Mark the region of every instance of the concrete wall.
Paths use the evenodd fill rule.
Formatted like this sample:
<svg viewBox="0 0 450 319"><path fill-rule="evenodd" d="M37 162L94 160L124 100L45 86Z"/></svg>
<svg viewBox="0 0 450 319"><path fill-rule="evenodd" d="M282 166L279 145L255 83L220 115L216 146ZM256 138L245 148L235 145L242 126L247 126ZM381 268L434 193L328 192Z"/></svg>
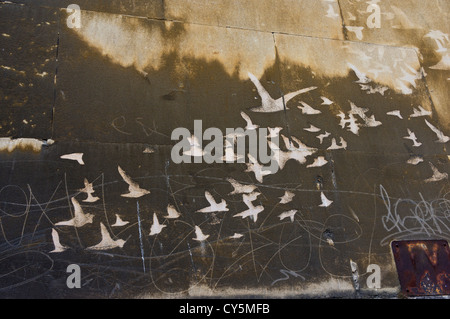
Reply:
<svg viewBox="0 0 450 319"><path fill-rule="evenodd" d="M1 262L0 295L4 297L126 297L263 296L278 297L398 296L400 286L389 242L404 239L449 239L449 133L449 1L257 0L78 1L81 12L66 9L73 1L33 0L0 1L0 184L0 257ZM175 163L171 152L179 140L170 137L176 128L186 128L194 135L194 120L201 120L204 129L246 128L243 112L260 128L280 128L277 171L258 178L258 167L245 158L245 163ZM80 264L82 289L67 289L67 265ZM231 178L259 193L250 204L245 194L233 194ZM208 192L217 202L226 201L227 211L197 212L208 205ZM255 112L254 108L272 102L282 107L275 112ZM380 266L380 287L373 287L371 265ZM263 207L255 219L239 213ZM168 206L179 212L178 218L168 218ZM294 195L289 202L280 200L286 193ZM198 228L208 238L198 241ZM126 224L115 223L118 215Z"/></svg>

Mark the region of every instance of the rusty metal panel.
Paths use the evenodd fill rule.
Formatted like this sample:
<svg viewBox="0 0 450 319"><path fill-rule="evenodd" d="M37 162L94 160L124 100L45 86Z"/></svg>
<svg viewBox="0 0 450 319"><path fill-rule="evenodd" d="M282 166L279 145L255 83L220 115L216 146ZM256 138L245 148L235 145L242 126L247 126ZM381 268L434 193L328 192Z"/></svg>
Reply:
<svg viewBox="0 0 450 319"><path fill-rule="evenodd" d="M382 27L373 31L365 24L372 18L365 1L267 0L182 1L178 0L0 0L0 298L168 298L282 298L397 298L399 283L389 246L392 240L430 239L432 235L449 241L450 161L448 150L450 139L448 49L450 1L403 0L396 10L384 6ZM412 261L406 248L407 290L417 287L438 294L436 270L420 279L430 261L415 247ZM72 2L81 9L67 9ZM248 133L241 144L237 138ZM369 6L378 8L373 0Z"/></svg>
<svg viewBox="0 0 450 319"><path fill-rule="evenodd" d="M450 295L450 252L447 241L443 240L412 240L408 241L394 241L391 243L402 292L408 296L425 296Z"/></svg>

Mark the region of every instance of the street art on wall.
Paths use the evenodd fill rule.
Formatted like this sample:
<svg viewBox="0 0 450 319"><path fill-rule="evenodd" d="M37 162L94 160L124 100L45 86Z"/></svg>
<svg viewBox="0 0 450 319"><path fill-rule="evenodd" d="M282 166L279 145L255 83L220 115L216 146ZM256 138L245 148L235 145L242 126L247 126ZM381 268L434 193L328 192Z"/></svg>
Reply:
<svg viewBox="0 0 450 319"><path fill-rule="evenodd" d="M344 12L337 2L324 0L315 8L329 23L338 23L341 38L197 23L183 19L154 19L83 8L83 4L61 8L38 7L24 1L27 12L18 3L0 3L4 47L15 54L21 51L8 41L19 36L19 31L8 25L7 17L33 16L30 30L46 23L54 26L55 43L43 44L55 70L40 68L40 57L34 56L30 67L5 59L0 67L5 74L1 87L2 107L8 108L16 100L28 105L21 91L10 83L32 84L48 91L39 113L23 108L24 120L10 109L1 123L0 166L0 294L12 296L27 293L50 296L112 297L248 295L333 295L362 293L395 294L399 291L397 275L389 244L392 240L415 239L450 239L448 165L448 109L436 106L429 87L428 77L446 78L437 91L448 89L448 34L432 29L416 31L416 48L361 42L382 29L405 30L405 12L382 1L345 1ZM20 71L29 74L31 68L37 74L28 79Z"/></svg>

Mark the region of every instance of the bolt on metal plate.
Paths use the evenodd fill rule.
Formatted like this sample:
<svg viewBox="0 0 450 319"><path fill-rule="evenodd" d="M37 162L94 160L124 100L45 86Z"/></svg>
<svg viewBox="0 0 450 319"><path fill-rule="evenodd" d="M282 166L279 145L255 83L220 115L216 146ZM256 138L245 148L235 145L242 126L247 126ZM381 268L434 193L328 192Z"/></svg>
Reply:
<svg viewBox="0 0 450 319"><path fill-rule="evenodd" d="M410 240L406 241L393 241L391 245L397 270L399 280L402 292L407 296L427 296L450 295L450 249L447 241L443 240Z"/></svg>

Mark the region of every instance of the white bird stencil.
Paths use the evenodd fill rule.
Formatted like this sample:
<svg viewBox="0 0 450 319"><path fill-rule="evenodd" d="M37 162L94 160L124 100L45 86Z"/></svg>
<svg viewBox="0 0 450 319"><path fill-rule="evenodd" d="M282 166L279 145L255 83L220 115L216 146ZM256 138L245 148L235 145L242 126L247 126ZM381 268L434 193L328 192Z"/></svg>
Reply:
<svg viewBox="0 0 450 319"><path fill-rule="evenodd" d="M85 224L92 223L94 215L88 213L84 213L81 206L77 200L73 197L72 196L71 201L74 207L74 218L71 219L66 221L59 222L54 225L59 226L68 226L81 227L85 225Z"/></svg>
<svg viewBox="0 0 450 319"><path fill-rule="evenodd" d="M205 241L209 236L210 235L205 235L202 230L201 230L199 226L195 226L195 231L196 237L192 239L198 241L202 242L200 241Z"/></svg>
<svg viewBox="0 0 450 319"><path fill-rule="evenodd" d="M245 235L238 233L234 233L233 235L228 237L230 239L238 239L243 237Z"/></svg>
<svg viewBox="0 0 450 319"><path fill-rule="evenodd" d="M407 160L407 164L416 165L422 162L423 162L423 158L419 156L415 156L411 157L411 158Z"/></svg>
<svg viewBox="0 0 450 319"><path fill-rule="evenodd" d="M233 187L234 188L232 192L229 193L229 195L247 193L252 193L257 187L254 185L248 185L242 184L236 181L236 180L232 178L228 178L227 181L230 182Z"/></svg>
<svg viewBox="0 0 450 319"><path fill-rule="evenodd" d="M243 201L246 205L248 209L240 213L234 215L233 217L241 217L243 218L250 217L252 218L255 223L256 223L258 214L264 210L264 206L256 206L256 208L253 204L253 200L254 202L260 194L259 192L252 192L254 193L247 194L243 194Z"/></svg>
<svg viewBox="0 0 450 319"><path fill-rule="evenodd" d="M373 59L372 57L368 56L366 52L362 50L356 48L352 46L344 46L347 51L352 54L356 55L356 58L361 61L366 62ZM402 59L401 61L403 61Z"/></svg>
<svg viewBox="0 0 450 319"><path fill-rule="evenodd" d="M273 141L268 141L269 148L271 149L272 154L272 158L275 159L279 169L283 169L286 163L290 158L290 152L281 150L278 145L272 142Z"/></svg>
<svg viewBox="0 0 450 319"><path fill-rule="evenodd" d="M357 67L350 63L347 63L348 66L353 70L355 74L358 78L358 81L355 81L355 83L359 83L364 84L371 82L371 80L363 73L356 68Z"/></svg>
<svg viewBox="0 0 450 319"><path fill-rule="evenodd" d="M413 109L413 114L410 115L410 117L414 118L414 117L431 116L433 112L425 110L420 104L418 107L418 109L414 108Z"/></svg>
<svg viewBox="0 0 450 319"><path fill-rule="evenodd" d="M433 172L433 174L431 178L425 179L425 182L428 183L433 182L437 182L446 179L448 179L448 174L446 173L441 173L430 161L429 163L431 168Z"/></svg>
<svg viewBox="0 0 450 319"><path fill-rule="evenodd" d="M54 250L50 251L50 253L60 253L68 249L68 248L60 243L59 235L57 231L54 229L52 229L52 238L54 246Z"/></svg>
<svg viewBox="0 0 450 319"><path fill-rule="evenodd" d="M276 100L273 99L260 82L252 73L248 72L248 76L255 86L257 90L260 97L261 97L262 105L258 107L251 108L251 111L256 112L276 112L284 110L285 105L292 99L296 96L310 91L315 89L318 87L310 87L293 92L287 94L281 97Z"/></svg>
<svg viewBox="0 0 450 319"><path fill-rule="evenodd" d="M345 113L344 114L341 110L337 115L341 120L339 125L343 128L345 128L348 123L349 125L350 126L346 129L356 135L359 135L359 131L361 124L358 123L356 118L355 118L354 114L350 112L349 114L349 118L347 120Z"/></svg>
<svg viewBox="0 0 450 319"><path fill-rule="evenodd" d="M370 117L366 117L363 119L365 123L364 124L365 127L376 127L382 125L382 122L375 119L375 115L371 115Z"/></svg>
<svg viewBox="0 0 450 319"><path fill-rule="evenodd" d="M363 31L364 27L350 26L345 26L347 30L354 33L358 40L362 40L363 38L362 29Z"/></svg>
<svg viewBox="0 0 450 319"><path fill-rule="evenodd" d="M419 78L418 77L418 73L416 72L415 71L413 75L405 70L406 69L400 68L403 74L404 75L400 78L399 79L409 84L415 88L416 88L416 80L421 79Z"/></svg>
<svg viewBox="0 0 450 319"><path fill-rule="evenodd" d="M359 107L354 103L350 101L349 101L351 108L351 109L349 112L349 114L353 114L357 115L362 119L366 117L365 112L366 114L369 110L370 109L366 108Z"/></svg>
<svg viewBox="0 0 450 319"><path fill-rule="evenodd" d="M403 119L403 118L399 110L393 110L395 111L391 111L386 113L387 115L396 116L401 119Z"/></svg>
<svg viewBox="0 0 450 319"><path fill-rule="evenodd" d="M317 152L318 150L317 148L313 148L308 146L300 141L299 139L294 136L291 136L291 140L285 136L283 135L282 134L282 138L285 145L288 150L287 155L287 160L291 159L295 160L301 164L305 164L307 160L306 157L310 156ZM297 145L297 148L294 144L294 141Z"/></svg>
<svg viewBox="0 0 450 319"><path fill-rule="evenodd" d="M346 114L344 112L340 111L339 112L336 116L340 118L340 122L339 125L340 125L343 130L345 127L350 121L349 119L346 119Z"/></svg>
<svg viewBox="0 0 450 319"><path fill-rule="evenodd" d="M232 144L236 144L237 139L240 138L244 137L246 136L245 132L234 132L227 134L225 137L225 141L230 141L231 139Z"/></svg>
<svg viewBox="0 0 450 319"><path fill-rule="evenodd" d="M435 40L436 43L438 47L438 49L434 51L439 52L445 52L448 50L447 49L444 44L445 44L446 40L448 43L449 39L449 34L446 34L439 30L432 30L423 37L426 37Z"/></svg>
<svg viewBox="0 0 450 319"><path fill-rule="evenodd" d="M166 227L168 225L162 225L160 224L156 214L155 212L153 215L153 224L152 224L149 236L153 236L159 234L162 230L162 229Z"/></svg>
<svg viewBox="0 0 450 319"><path fill-rule="evenodd" d="M129 189L128 187L129 192L124 194L121 194L122 197L133 198L137 198L141 197L150 193L150 191L143 189L127 175L125 171L119 166L118 167L118 171L121 176L125 182L129 185Z"/></svg>
<svg viewBox="0 0 450 319"><path fill-rule="evenodd" d="M143 151L143 154L151 154L155 152L156 151L152 148L147 146Z"/></svg>
<svg viewBox="0 0 450 319"><path fill-rule="evenodd" d="M299 211L294 209L295 210L290 210L282 213L278 216L280 220L282 220L286 218L290 218L291 222L294 222L295 214Z"/></svg>
<svg viewBox="0 0 450 319"><path fill-rule="evenodd" d="M77 161L80 165L85 165L84 161L83 160L83 153L73 153L71 154L67 154L60 156L61 159L65 159Z"/></svg>
<svg viewBox="0 0 450 319"><path fill-rule="evenodd" d="M321 193L321 199L322 203L318 206L321 207L326 207L330 206L333 202L334 201L329 200L322 191Z"/></svg>
<svg viewBox="0 0 450 319"><path fill-rule="evenodd" d="M278 127L272 128L268 127L269 134L266 136L269 138L274 138L278 137L280 132L283 128L282 127Z"/></svg>
<svg viewBox="0 0 450 319"><path fill-rule="evenodd" d="M201 209L196 211L197 212L203 213L220 212L228 211L226 200L222 199L221 202L217 203L211 193L207 191L205 191L205 196L207 201L209 202L210 206Z"/></svg>
<svg viewBox="0 0 450 319"><path fill-rule="evenodd" d="M168 203L167 210L167 215L162 217L168 219L176 219L180 217L180 214L173 205L169 204Z"/></svg>
<svg viewBox="0 0 450 319"><path fill-rule="evenodd" d="M350 12L347 12L348 16L348 19L351 21L356 21L356 17Z"/></svg>
<svg viewBox="0 0 450 319"><path fill-rule="evenodd" d="M225 153L223 157L221 159L226 162L229 163L234 163L239 161L244 158L242 155L237 155L235 152L234 144L232 144L227 138L224 140L225 144Z"/></svg>
<svg viewBox="0 0 450 319"><path fill-rule="evenodd" d="M408 95L412 94L413 90L402 81L400 79L396 79L395 81L396 87L395 85L395 89L400 90L404 95Z"/></svg>
<svg viewBox="0 0 450 319"><path fill-rule="evenodd" d="M374 115L367 117L366 113L370 110L367 108L362 108L357 106L352 102L350 100L351 109L349 112L350 117L353 114L358 115L364 122L364 126L367 127L376 127L383 124L380 121L376 121Z"/></svg>
<svg viewBox="0 0 450 319"><path fill-rule="evenodd" d="M328 137L332 134L330 133L326 131L326 132L317 136L316 136L319 140L321 145L323 143L323 139Z"/></svg>
<svg viewBox="0 0 450 319"><path fill-rule="evenodd" d="M444 133L430 123L425 119L426 124L437 136L438 140L434 141L437 143L443 143L443 144L447 143L450 139L450 137L444 135Z"/></svg>
<svg viewBox="0 0 450 319"><path fill-rule="evenodd" d="M360 84L361 89L362 91L366 91L367 94L373 94L378 93L384 96L384 94L389 88L384 86L380 86L378 85L374 87L373 87L370 85Z"/></svg>
<svg viewBox="0 0 450 319"><path fill-rule="evenodd" d="M205 153L202 148L199 141L198 137L194 135L191 135L193 136L187 138L190 144L190 149L187 151L183 152L184 155L192 156L197 157L197 156L200 157L204 155Z"/></svg>
<svg viewBox="0 0 450 319"><path fill-rule="evenodd" d="M79 189L79 191L87 194L87 198L81 201L92 203L97 201L101 198L91 195L95 192L93 188L93 184L88 182L88 181L85 177L84 182L85 187L83 189Z"/></svg>
<svg viewBox="0 0 450 319"><path fill-rule="evenodd" d="M113 240L105 225L101 222L100 221L100 225L102 238L101 242L96 245L86 248L88 250L108 250L113 249L118 247L121 248L123 247L126 241L121 239Z"/></svg>
<svg viewBox="0 0 450 319"><path fill-rule="evenodd" d="M341 145L337 145L336 139L334 138L332 138L332 142L330 147L327 148L327 150L331 150L346 149L347 147L347 142L341 137L340 136L340 141Z"/></svg>
<svg viewBox="0 0 450 319"><path fill-rule="evenodd" d="M322 156L320 156L316 158L312 164L308 165L307 164L307 168L316 167L321 167L327 164L329 162Z"/></svg>
<svg viewBox="0 0 450 319"><path fill-rule="evenodd" d="M334 103L334 102L329 99L326 97L322 96L321 98L322 100L322 104L320 105L330 105Z"/></svg>
<svg viewBox="0 0 450 319"><path fill-rule="evenodd" d="M328 7L328 8L327 12L326 17L330 18L334 18L332 19L339 17L339 16L335 11L333 6L331 5L333 4L329 4Z"/></svg>
<svg viewBox="0 0 450 319"><path fill-rule="evenodd" d="M359 135L359 131L361 124L359 124L353 114L350 113L349 116L349 121L348 119L349 126L347 130L351 132L356 135Z"/></svg>
<svg viewBox="0 0 450 319"><path fill-rule="evenodd" d="M260 164L254 157L249 154L248 153L248 157L251 163L247 163L247 168L244 172L253 172L255 176L256 180L262 183L263 181L264 176L272 174L273 173L269 170L265 170L263 165Z"/></svg>
<svg viewBox="0 0 450 319"><path fill-rule="evenodd" d="M294 199L292 198L296 195L294 193L289 191L285 191L284 195L281 198L280 196L280 200L279 204L285 204L290 202Z"/></svg>
<svg viewBox="0 0 450 319"><path fill-rule="evenodd" d="M264 207L260 205L255 207L252 202L256 200L260 193L256 192L249 194L243 194L243 202L247 205L248 209L240 213L233 215L233 217L242 217L243 219L247 217L251 217L255 223L257 220L259 212L260 214L264 209Z"/></svg>
<svg viewBox="0 0 450 319"><path fill-rule="evenodd" d="M129 224L129 221L125 221L121 219L121 217L117 214L115 214L116 218L116 220L114 224L110 226L115 227L121 227L126 225Z"/></svg>
<svg viewBox="0 0 450 319"><path fill-rule="evenodd" d="M321 129L314 126L315 125L310 124L310 127L308 128L304 128L304 130L309 132L316 133L321 131Z"/></svg>
<svg viewBox="0 0 450 319"><path fill-rule="evenodd" d="M313 115L321 114L322 112L313 108L309 105L302 101L300 102L302 106L297 106L302 112L302 114Z"/></svg>
<svg viewBox="0 0 450 319"><path fill-rule="evenodd" d="M247 194L243 194L243 202L249 207L253 207L253 206L252 202L255 201L260 194L259 192L254 192Z"/></svg>
<svg viewBox="0 0 450 319"><path fill-rule="evenodd" d="M412 132L408 127L407 132L408 130L408 136L403 137L404 139L408 139L412 141L413 141L413 147L419 147L423 144L420 142L418 142L417 138L414 132Z"/></svg>
<svg viewBox="0 0 450 319"><path fill-rule="evenodd" d="M247 123L245 129L248 130L254 130L258 128L260 126L258 125L253 124L251 119L246 113L242 112L240 112L241 116L246 122Z"/></svg>

